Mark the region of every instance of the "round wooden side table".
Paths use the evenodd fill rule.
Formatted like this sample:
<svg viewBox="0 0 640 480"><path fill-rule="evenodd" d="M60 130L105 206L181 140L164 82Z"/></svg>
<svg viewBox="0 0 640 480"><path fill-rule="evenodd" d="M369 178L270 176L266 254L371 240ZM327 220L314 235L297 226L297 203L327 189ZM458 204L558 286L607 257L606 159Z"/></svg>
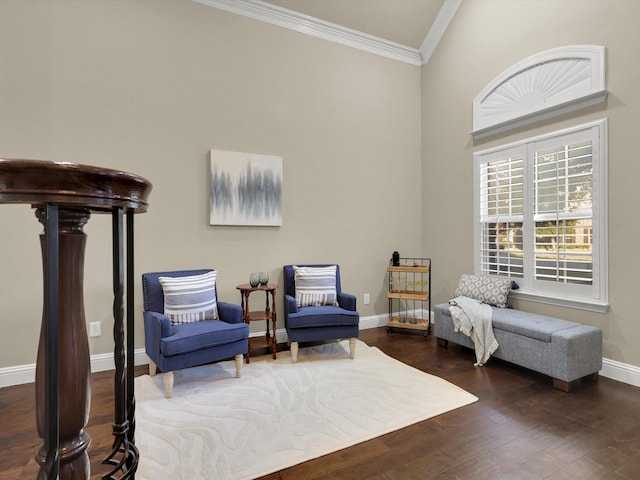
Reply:
<svg viewBox="0 0 640 480"><path fill-rule="evenodd" d="M241 304L243 311L244 322L250 325L251 321L255 321L262 320L266 321L266 333L264 339L260 340L256 339L252 340L249 336L247 353L246 357L247 363L250 363L250 356L251 348L267 347L271 347L273 359L276 359L276 351L277 347L276 336L276 315L275 298L278 285L276 284L259 285L254 287L249 284L241 284L236 287L241 292ZM249 298L252 292L265 292L266 301L264 310L256 311L250 311ZM269 304L269 295L271 295L271 307ZM269 321L271 321L272 326L270 331Z"/></svg>
<svg viewBox="0 0 640 480"><path fill-rule="evenodd" d="M87 450L91 440L85 429L89 418L91 395L91 369L83 297L84 259L86 236L82 229L93 213L108 213L112 214L113 258L115 395L114 434L113 452L102 462L113 467L107 479L117 472L124 474L119 478L133 478L138 462L138 452L134 444L133 339L133 215L147 211L147 198L153 186L146 179L126 172L72 163L17 159L0 159L0 203L31 204L44 229L40 236L43 265L44 301L36 365L36 420L38 433L44 444L36 451L36 460L40 466L38 479L89 479L90 467ZM124 236L123 219L126 213L126 314L126 352L125 356L124 289Z"/></svg>

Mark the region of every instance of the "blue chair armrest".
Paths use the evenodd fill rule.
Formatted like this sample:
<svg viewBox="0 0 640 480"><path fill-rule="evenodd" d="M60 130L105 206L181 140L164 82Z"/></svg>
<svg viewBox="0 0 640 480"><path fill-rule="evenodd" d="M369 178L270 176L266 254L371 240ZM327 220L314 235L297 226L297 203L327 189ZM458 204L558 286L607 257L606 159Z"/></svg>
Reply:
<svg viewBox="0 0 640 480"><path fill-rule="evenodd" d="M356 297L355 295L342 292L338 293L338 305L342 308L351 311L356 311Z"/></svg>
<svg viewBox="0 0 640 480"><path fill-rule="evenodd" d="M150 311L143 311L145 339L145 347L147 355L157 364L160 362L160 342L161 338L167 337L172 335L172 326L169 318L162 313Z"/></svg>
<svg viewBox="0 0 640 480"><path fill-rule="evenodd" d="M143 314L145 325L145 329L157 331L157 335L158 339L170 336L173 334L173 330L170 319L165 315L161 313L157 312L149 311L145 311Z"/></svg>
<svg viewBox="0 0 640 480"><path fill-rule="evenodd" d="M286 314L295 313L297 313L298 310L296 301L294 297L290 295L285 294L284 297L284 307Z"/></svg>
<svg viewBox="0 0 640 480"><path fill-rule="evenodd" d="M218 313L220 320L225 321L223 322L234 324L243 322L243 314L242 307L236 304L225 302L217 302Z"/></svg>

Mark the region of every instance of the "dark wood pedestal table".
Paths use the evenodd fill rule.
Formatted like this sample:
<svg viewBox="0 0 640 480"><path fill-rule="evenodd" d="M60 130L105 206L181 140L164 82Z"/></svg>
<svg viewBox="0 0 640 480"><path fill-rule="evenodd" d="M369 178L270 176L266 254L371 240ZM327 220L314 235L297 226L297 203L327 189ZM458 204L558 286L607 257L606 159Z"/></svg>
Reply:
<svg viewBox="0 0 640 480"><path fill-rule="evenodd" d="M273 359L276 359L276 349L277 345L276 336L276 315L275 300L277 284L258 285L254 287L249 284L241 284L236 287L241 292L241 303L243 311L244 322L250 325L251 321L266 320L266 333L263 341L249 339L246 357L247 363L250 363L250 355L252 346L256 348L259 347L271 347ZM266 298L265 309L258 311L250 311L249 300L250 294L257 291L265 292ZM272 335L270 332L269 320L272 324ZM271 295L271 307L269 304L269 295Z"/></svg>
<svg viewBox="0 0 640 480"><path fill-rule="evenodd" d="M113 467L104 479L134 478L138 462L138 453L134 442L135 404L133 384L134 356L133 313L133 215L147 211L147 201L152 185L146 179L129 173L85 165L36 160L0 159L0 203L31 204L44 228L40 237L43 263L44 303L36 365L36 418L38 434L44 441L35 456L40 467L38 479L89 479L90 465L87 451L91 438L84 430L89 418L91 394L90 376L91 372L83 297L84 259L86 236L82 229L93 213L108 213L112 214L114 316L115 406L113 430L114 439L112 451L102 462ZM126 343L125 347L124 264L126 253ZM123 218L126 214L126 251L124 244Z"/></svg>

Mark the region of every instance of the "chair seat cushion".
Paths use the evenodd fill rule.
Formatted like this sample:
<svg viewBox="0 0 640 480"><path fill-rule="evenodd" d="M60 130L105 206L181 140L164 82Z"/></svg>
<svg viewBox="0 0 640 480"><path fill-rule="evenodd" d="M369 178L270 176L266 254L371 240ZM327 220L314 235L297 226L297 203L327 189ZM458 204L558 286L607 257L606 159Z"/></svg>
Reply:
<svg viewBox="0 0 640 480"><path fill-rule="evenodd" d="M359 324L359 316L358 312L348 310L335 306L316 306L314 307L302 307L298 309L298 312L289 314L288 319L287 328L292 329L300 328L317 327L342 326L350 326Z"/></svg>
<svg viewBox="0 0 640 480"><path fill-rule="evenodd" d="M206 320L193 323L182 324L173 326L173 335L162 338L160 347L162 355L167 356L177 355L225 344L231 343L248 338L249 332L249 328L247 324L243 323L230 324L223 321L215 320Z"/></svg>

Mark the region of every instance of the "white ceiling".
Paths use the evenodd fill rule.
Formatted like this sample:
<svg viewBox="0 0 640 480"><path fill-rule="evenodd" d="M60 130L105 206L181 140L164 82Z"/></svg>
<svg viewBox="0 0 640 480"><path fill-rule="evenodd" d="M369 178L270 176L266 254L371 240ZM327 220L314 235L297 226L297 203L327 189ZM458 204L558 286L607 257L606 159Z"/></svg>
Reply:
<svg viewBox="0 0 640 480"><path fill-rule="evenodd" d="M266 0L264 1L293 11L352 29L390 41L416 49L420 49L445 0Z"/></svg>

